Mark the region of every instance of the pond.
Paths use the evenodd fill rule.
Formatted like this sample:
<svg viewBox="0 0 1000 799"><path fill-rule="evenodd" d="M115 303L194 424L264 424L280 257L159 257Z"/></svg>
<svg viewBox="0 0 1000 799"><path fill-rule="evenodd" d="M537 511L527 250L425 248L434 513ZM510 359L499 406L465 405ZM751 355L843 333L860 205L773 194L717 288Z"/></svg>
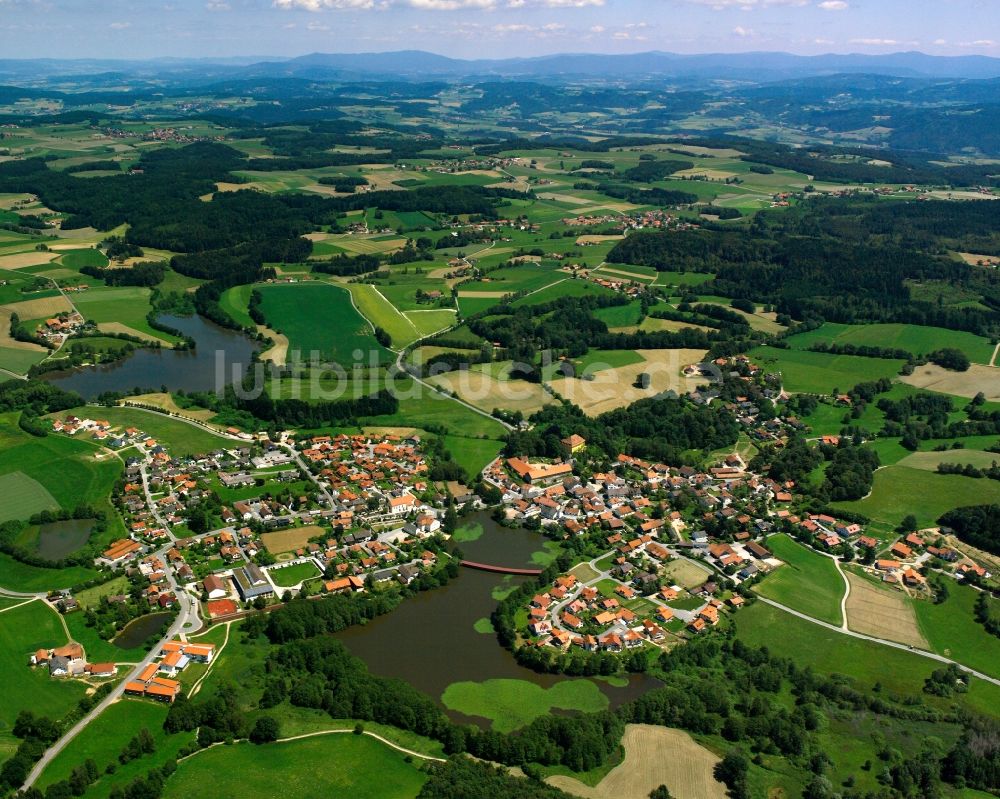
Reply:
<svg viewBox="0 0 1000 799"><path fill-rule="evenodd" d="M83 547L88 541L94 525L95 519L72 519L42 524L39 528L37 550L38 556L51 561L58 561L74 553Z"/></svg>
<svg viewBox="0 0 1000 799"><path fill-rule="evenodd" d="M131 649L141 646L152 636L161 632L173 615L169 613L154 613L137 618L130 622L125 627L111 642L117 647L124 649Z"/></svg>
<svg viewBox="0 0 1000 799"><path fill-rule="evenodd" d="M171 391L212 391L243 377L257 343L244 334L224 328L200 316L185 317L161 316L160 321L195 339L195 350L138 349L124 359L113 363L48 373L42 377L63 389L76 392L91 400L104 391L129 392L135 388L159 390L164 385Z"/></svg>
<svg viewBox="0 0 1000 799"><path fill-rule="evenodd" d="M459 575L445 587L409 598L391 613L360 626L343 631L337 635L351 651L366 662L373 673L402 679L438 700L450 684L463 681L481 682L490 679L521 679L547 689L566 679L559 675L538 674L519 665L511 654L499 645L494 635L476 631L476 622L488 618L497 605L493 590L519 585L525 579L462 568ZM511 530L498 525L485 512L466 518L463 522L483 525L483 534L475 540L460 543L464 557L480 562L512 567L538 567L531 558L544 550L545 536L524 530ZM631 675L625 687L614 687L603 681L596 682L614 708L659 685L658 681L643 675ZM481 719L449 711L455 721L483 723Z"/></svg>

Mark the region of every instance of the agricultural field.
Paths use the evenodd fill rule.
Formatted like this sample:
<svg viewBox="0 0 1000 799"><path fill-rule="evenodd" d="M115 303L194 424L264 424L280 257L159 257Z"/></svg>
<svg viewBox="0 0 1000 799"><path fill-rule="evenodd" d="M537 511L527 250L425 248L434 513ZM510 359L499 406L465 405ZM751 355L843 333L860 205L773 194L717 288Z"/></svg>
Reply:
<svg viewBox="0 0 1000 799"><path fill-rule="evenodd" d="M897 375L903 366L904 361L820 353L798 350L785 350L764 346L749 351L750 357L766 371L780 371L783 376L783 385L786 391L808 393L829 394L839 389L842 393L859 383Z"/></svg>
<svg viewBox="0 0 1000 799"><path fill-rule="evenodd" d="M921 527L934 525L939 517L949 510L964 506L1000 502L1000 484L990 479L976 479L959 475L942 475L922 469L899 465L893 465L876 471L871 494L861 500L833 503L834 507L863 514L874 520L894 527L908 514L915 515Z"/></svg>
<svg viewBox="0 0 1000 799"><path fill-rule="evenodd" d="M255 324L248 314L248 307L250 296L255 287L251 284L246 284L233 287L225 291L220 298L219 305L235 322L246 327L255 327Z"/></svg>
<svg viewBox="0 0 1000 799"><path fill-rule="evenodd" d="M111 519L116 517L108 503L112 487L122 470L121 460L106 454L98 458L99 450L96 446L59 435L37 438L24 433L17 425L17 413L0 414L0 439L3 443L0 453L0 493L7 499L0 513L1 519L24 518L42 510L60 507L70 511L83 503L107 510Z"/></svg>
<svg viewBox="0 0 1000 799"><path fill-rule="evenodd" d="M165 799L185 799L199 793L206 784L212 784L220 796L246 795L266 799L277 799L290 795L304 799L326 799L331 796L349 796L353 799L414 799L426 778L419 769L419 763L406 762L405 755L368 736L347 734L318 735L291 741L274 743L259 747L246 743L203 751L179 764L177 772L167 781L163 795Z"/></svg>
<svg viewBox="0 0 1000 799"><path fill-rule="evenodd" d="M666 785L673 796L703 799L724 799L728 795L725 786L714 778L713 771L720 758L713 752L697 743L689 734L681 730L642 724L628 724L622 740L626 758L593 787L570 776L557 775L546 778L547 783L582 799L623 799L648 796L659 785Z"/></svg>
<svg viewBox="0 0 1000 799"><path fill-rule="evenodd" d="M917 367L912 374L900 378L903 382L916 388L971 398L982 392L989 402L1000 402L1000 380L998 380L1000 361L998 357L998 364L991 367L973 363L967 372L955 372L933 364Z"/></svg>
<svg viewBox="0 0 1000 799"><path fill-rule="evenodd" d="M146 318L152 309L150 302L151 290L140 286L94 288L74 295L73 300L80 313L88 320L98 323L99 327L112 324L125 327L135 335L142 337L151 338L170 344L177 341L176 337L151 328Z"/></svg>
<svg viewBox="0 0 1000 799"><path fill-rule="evenodd" d="M917 355L926 355L938 349L947 347L963 350L973 363L989 364L995 347L985 338L969 333L927 326L900 324L883 324L851 325L827 322L817 329L789 337L787 341L792 348L804 350L819 342L902 349Z"/></svg>
<svg viewBox="0 0 1000 799"><path fill-rule="evenodd" d="M261 287L262 302L261 309L270 327L288 337L290 348L299 352L306 358L313 351L321 352L321 357L347 364L354 362L354 352L360 350L365 354L365 363L369 353L376 352L380 361L388 360L390 353L376 341L369 324L354 307L349 293L344 289L328 284L301 284Z"/></svg>
<svg viewBox="0 0 1000 799"><path fill-rule="evenodd" d="M25 564L4 553L0 553L0 586L10 590L22 592L46 592L56 589L65 589L92 579L99 575L95 569L77 566L60 569L49 569Z"/></svg>
<svg viewBox="0 0 1000 799"><path fill-rule="evenodd" d="M490 364L478 365L468 370L458 370L427 378L428 382L460 397L467 402L489 413L498 408L514 411L522 411L526 417L555 401L540 384L519 380L507 380L504 376L510 365L506 361Z"/></svg>
<svg viewBox="0 0 1000 799"><path fill-rule="evenodd" d="M928 645L918 626L912 602L902 591L877 585L873 580L849 571L846 574L850 584L850 593L846 602L847 621L850 629L864 634L920 648L927 649Z"/></svg>
<svg viewBox="0 0 1000 799"><path fill-rule="evenodd" d="M840 603L845 591L844 581L838 572L833 560L808 549L784 534L769 537L767 544L775 557L785 564L766 577L755 589L760 595L817 619L838 625L842 623Z"/></svg>
<svg viewBox="0 0 1000 799"><path fill-rule="evenodd" d="M492 679L484 682L460 682L449 685L441 699L446 708L471 716L476 716L490 720L492 729L501 732L509 732L524 726L555 709L594 712L604 709L608 704L608 699L591 680L564 680L546 689L526 680L510 679Z"/></svg>
<svg viewBox="0 0 1000 799"><path fill-rule="evenodd" d="M701 362L706 354L706 350L676 349L661 350L636 350L642 361L615 368L609 368L596 372L592 380L585 380L578 377L563 377L550 380L550 385L555 392L582 408L588 415L595 416L613 409L624 407L640 399L652 397L659 393L672 390L680 394L686 393L704 382L704 377L684 377L682 370L687 365ZM649 374L650 380L649 388L643 389L634 386L641 373Z"/></svg>
<svg viewBox="0 0 1000 799"><path fill-rule="evenodd" d="M948 581L948 597L943 602L915 601L916 618L923 635L930 644L932 650L988 675L1000 678L1000 640L986 633L974 616L974 608L979 592L972 588ZM994 599L991 604L993 616L997 614L1000 609Z"/></svg>
<svg viewBox="0 0 1000 799"><path fill-rule="evenodd" d="M767 646L773 655L790 658L801 667L811 666L817 673L843 675L857 681L859 686L869 690L877 683L890 692L904 696L927 697L923 690L925 680L940 664L921 655L850 637L840 632L824 628L758 601L735 616L736 636L750 646ZM995 713L1000 703L1000 687L974 679L968 693L961 696L960 701L964 706L984 712ZM955 702L954 696L945 705Z"/></svg>
<svg viewBox="0 0 1000 799"><path fill-rule="evenodd" d="M306 545L309 539L323 534L323 528L315 525L302 526L304 527L290 528L275 532L261 534L261 540L266 550L272 554L280 554L294 551Z"/></svg>

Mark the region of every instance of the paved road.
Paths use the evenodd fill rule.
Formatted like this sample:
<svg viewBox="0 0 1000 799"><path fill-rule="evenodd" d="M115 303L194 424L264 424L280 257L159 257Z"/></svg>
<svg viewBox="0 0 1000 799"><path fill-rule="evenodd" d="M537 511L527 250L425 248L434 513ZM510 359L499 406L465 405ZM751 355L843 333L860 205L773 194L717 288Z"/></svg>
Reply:
<svg viewBox="0 0 1000 799"><path fill-rule="evenodd" d="M1000 679L994 678L972 669L958 662L937 654L905 645L856 632L842 627L824 622L792 609L774 601L758 596L759 601L779 609L801 619L839 633L855 638L894 648L943 663L953 665L973 676L996 685L1000 686Z"/></svg>

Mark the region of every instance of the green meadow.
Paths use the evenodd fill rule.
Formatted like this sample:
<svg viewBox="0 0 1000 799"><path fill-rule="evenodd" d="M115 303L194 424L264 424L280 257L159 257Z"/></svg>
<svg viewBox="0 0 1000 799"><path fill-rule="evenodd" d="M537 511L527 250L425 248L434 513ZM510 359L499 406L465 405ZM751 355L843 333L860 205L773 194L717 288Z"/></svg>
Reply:
<svg viewBox="0 0 1000 799"><path fill-rule="evenodd" d="M783 561L784 565L775 570L756 586L757 593L774 601L818 619L834 624L842 624L840 602L845 590L845 584L832 559L812 551L786 535L782 534L770 537L767 543L775 557Z"/></svg>

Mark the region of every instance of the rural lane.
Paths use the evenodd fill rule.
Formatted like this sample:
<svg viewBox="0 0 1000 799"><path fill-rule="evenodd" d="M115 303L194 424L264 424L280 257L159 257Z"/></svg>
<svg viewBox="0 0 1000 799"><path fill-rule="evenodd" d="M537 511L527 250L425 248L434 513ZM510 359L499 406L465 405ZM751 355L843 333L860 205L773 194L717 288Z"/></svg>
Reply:
<svg viewBox="0 0 1000 799"><path fill-rule="evenodd" d="M991 677L968 667L958 662L937 654L895 642L863 634L828 623L819 620L774 601L763 597L757 596L759 601L788 613L798 618L848 636L894 648L946 664L953 665L965 672L981 680L1000 686L1000 679Z"/></svg>

